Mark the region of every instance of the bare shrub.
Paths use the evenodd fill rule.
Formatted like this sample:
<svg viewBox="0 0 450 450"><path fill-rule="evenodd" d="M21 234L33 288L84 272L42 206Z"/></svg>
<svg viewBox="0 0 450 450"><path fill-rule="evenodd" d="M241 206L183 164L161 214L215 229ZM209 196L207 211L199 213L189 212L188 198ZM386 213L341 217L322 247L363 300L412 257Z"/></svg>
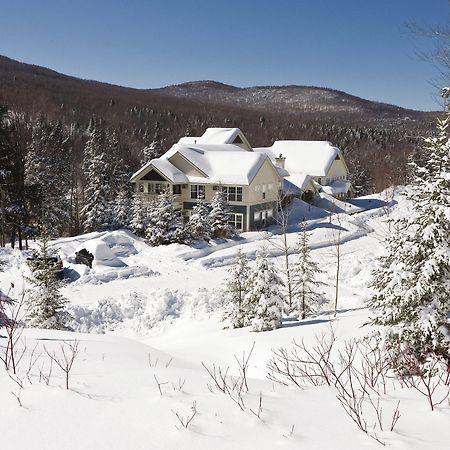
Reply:
<svg viewBox="0 0 450 450"><path fill-rule="evenodd" d="M23 331L22 313L24 304L25 295L24 291L18 301L9 298L9 296L0 292L0 320L6 332L6 345L0 345L0 359L8 371L11 370L15 375L17 372L18 366L26 350L26 343L20 349L18 343L19 345Z"/></svg>
<svg viewBox="0 0 450 450"><path fill-rule="evenodd" d="M64 372L65 376L65 386L68 391L69 387L69 379L72 368L76 358L79 353L79 342L75 340L76 341L70 342L63 342L60 346L60 353L58 356L55 352L51 353L44 346L44 350L52 361Z"/></svg>
<svg viewBox="0 0 450 450"><path fill-rule="evenodd" d="M450 387L448 384L448 367L441 359L436 356L431 355L428 359L427 363L423 365L417 365L414 357L404 352L400 356L404 364L410 367L414 367L414 372L403 375L399 374L404 385L415 390L425 397L432 411L434 411L435 407L445 402L450 397ZM439 388L444 386L445 392L440 394ZM396 357L400 357L397 353Z"/></svg>
<svg viewBox="0 0 450 450"><path fill-rule="evenodd" d="M189 414L185 416L181 415L178 411L171 410L173 414L177 417L178 421L181 425L183 428L188 429L188 428L197 414L197 408L196 401L194 401L191 407L191 414Z"/></svg>
<svg viewBox="0 0 450 450"><path fill-rule="evenodd" d="M388 422L385 416L382 404L382 396L386 391L386 375L389 365L389 360L377 346L369 341L350 340L340 349L336 348L336 337L332 330L328 335L317 336L315 344L309 346L303 342L299 343L294 341L291 349L280 348L273 352L273 356L268 366L269 370L268 379L283 385L293 384L300 388L327 385L336 389L336 396L341 406L358 428L372 438L385 445L383 441L378 437L377 432L387 430L393 431L400 417L399 406L398 402ZM369 422L366 417L372 417Z"/></svg>
<svg viewBox="0 0 450 450"><path fill-rule="evenodd" d="M202 365L208 374L213 383L207 385L208 389L212 392L218 391L228 396L239 408L243 412L249 411L260 419L261 419L262 406L262 395L260 392L258 399L258 406L256 411L247 407L245 395L249 393L248 376L247 378L250 358L253 352L255 346L254 342L249 352L250 353L243 352L242 357L239 359L235 354L235 359L238 365L239 375L235 376L229 375L229 367L224 369L214 364L209 367L202 362Z"/></svg>

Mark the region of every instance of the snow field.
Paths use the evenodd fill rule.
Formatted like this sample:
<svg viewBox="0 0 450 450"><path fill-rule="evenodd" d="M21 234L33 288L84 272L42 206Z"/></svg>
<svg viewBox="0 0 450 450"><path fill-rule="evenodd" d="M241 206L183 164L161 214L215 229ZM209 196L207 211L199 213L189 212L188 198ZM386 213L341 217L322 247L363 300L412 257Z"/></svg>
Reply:
<svg viewBox="0 0 450 450"><path fill-rule="evenodd" d="M309 226L312 255L324 271L321 278L328 303L315 315L302 321L285 319L282 328L270 332L254 333L249 328L227 329L221 320L223 296L221 288L237 248L252 259L262 245L268 249L275 264L282 262L280 254L272 243L280 238L275 227L263 233L245 233L239 239L200 244L195 248L174 244L153 249L129 232L95 233L55 241L68 272L76 275L66 283L62 293L69 299L75 332L25 329L26 351L19 370L24 386L21 394L22 408L12 393L18 393L18 385L0 369L0 434L3 448L10 450L47 449L89 450L94 449L265 449L282 448L354 450L382 448L381 444L360 431L340 406L334 388L323 386L299 388L279 385L268 379L268 365L275 349L292 347L293 340L314 346L318 335L329 334L332 326L336 337L336 350L342 349L349 340L365 336L368 331L363 325L369 316L363 302L370 296L369 282L375 258L382 252L381 239L389 230L388 214L404 214L409 208L404 200L396 198L399 203L390 210L379 208L341 217L340 225L317 208L312 211ZM450 439L450 414L448 402L431 412L423 396L389 379L387 393L380 398L386 424L399 399L401 416L394 431L377 431L377 435L392 449L445 450ZM230 384L240 375L237 361L254 346L248 367L248 393L243 393L244 411L230 396L210 387L214 384L203 366L227 369ZM11 281L16 285L11 294L17 297L23 288L23 275L30 274L23 254L5 248L0 255L4 263L0 277L1 289L7 291ZM63 371L54 366L48 386L41 375L49 372L49 358L43 348L60 355L61 347L78 340L80 350L70 376L70 389L65 391ZM340 292L337 318L331 314L335 272L332 243L339 225L341 227L342 249ZM87 246L98 253L98 260L91 269L74 264L74 252ZM289 229L289 244L294 245L298 228L295 221ZM365 417L370 425L377 420L372 409L365 407ZM36 344L35 356L40 356L27 377L32 351ZM185 423L191 417L194 403L196 413L186 430L176 415ZM296 209L296 217L306 212Z"/></svg>

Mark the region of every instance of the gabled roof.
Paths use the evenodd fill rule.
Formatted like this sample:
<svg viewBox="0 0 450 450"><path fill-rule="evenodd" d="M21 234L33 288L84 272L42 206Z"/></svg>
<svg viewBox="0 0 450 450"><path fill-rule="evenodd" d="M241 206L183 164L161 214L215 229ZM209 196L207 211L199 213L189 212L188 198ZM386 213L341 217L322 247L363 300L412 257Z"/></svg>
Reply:
<svg viewBox="0 0 450 450"><path fill-rule="evenodd" d="M271 160L263 153L249 152L236 145L230 144L193 144L184 142L176 144L167 152L159 158L152 160L132 176L131 181L134 182L138 181L153 168L173 183L186 183L240 185L249 185L264 163ZM171 162L176 154L180 155L206 176L190 175L185 174ZM274 167L274 171L280 178L287 172L281 171Z"/></svg>
<svg viewBox="0 0 450 450"><path fill-rule="evenodd" d="M185 174L178 169L165 158L160 158L154 159L145 165L135 173L132 176L130 180L132 182L136 182L140 180L149 172L153 169L155 170L165 178L169 181L173 183L178 184L188 183L189 181Z"/></svg>
<svg viewBox="0 0 450 450"><path fill-rule="evenodd" d="M345 180L334 180L328 185L322 187L323 192L325 192L328 194L332 195L343 194L347 194L349 191L351 187L351 183L349 181Z"/></svg>
<svg viewBox="0 0 450 450"><path fill-rule="evenodd" d="M285 141L275 141L271 147L261 148L255 148L254 152L261 152L267 154L273 162L280 154L286 158L285 163L286 168L292 176L297 173L307 174L311 176L326 176L331 166L337 155L342 159L340 150L327 141L310 141L289 140Z"/></svg>
<svg viewBox="0 0 450 450"><path fill-rule="evenodd" d="M214 144L218 145L223 144L232 144L236 138L241 132L239 128L208 128L202 136L198 138L196 142L199 144Z"/></svg>
<svg viewBox="0 0 450 450"><path fill-rule="evenodd" d="M185 144L212 145L235 144L243 144L246 150L252 151L252 147L242 132L239 128L208 128L201 137L193 137L189 136L180 138L179 143Z"/></svg>

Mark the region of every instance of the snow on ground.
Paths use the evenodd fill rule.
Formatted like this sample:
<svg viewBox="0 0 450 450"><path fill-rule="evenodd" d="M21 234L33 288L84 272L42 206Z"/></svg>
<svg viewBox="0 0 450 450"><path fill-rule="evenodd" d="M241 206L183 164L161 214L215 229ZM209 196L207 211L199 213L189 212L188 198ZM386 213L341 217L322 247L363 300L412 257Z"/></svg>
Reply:
<svg viewBox="0 0 450 450"><path fill-rule="evenodd" d="M335 270L333 244L339 232L342 241L341 282L337 317L333 318L331 300L313 317L300 321L285 319L282 328L271 332L253 333L247 328L235 330L226 328L221 320L223 296L221 288L238 246L251 259L262 245L267 247L275 264L281 263L281 251L274 246L281 238L276 226L264 232L245 233L236 239L191 247L180 245L152 248L129 232L94 233L59 240L54 243L64 262L67 277L63 292L70 302L76 333L28 329L24 331L27 348L20 371L24 387L20 395L23 408L17 403L18 386L0 369L0 434L3 448L10 450L47 449L238 449L377 449L382 445L360 431L340 406L334 389L326 387L299 388L278 385L267 378L267 365L275 348L291 346L294 339L313 346L317 335L329 333L332 325L340 349L347 340L366 335L365 321L369 315L363 304L370 294L369 283L374 260L382 251L381 240L389 231L389 217L407 212L408 202L397 198L398 203L374 197L355 200L362 211L350 216L342 214L331 217L326 211L297 202L291 216L288 239L293 254L299 223L306 215L313 256L322 265L325 297L333 299ZM435 413L430 411L425 399L415 392L391 384L387 396L381 398L386 422L399 399L401 416L394 432L378 432L379 437L392 449L448 449L450 416L448 404L442 404ZM248 373L249 392L244 394L245 412L229 396L210 388L212 382L203 366L227 369L232 377L238 374L237 358L254 346ZM19 296L24 284L23 277L29 275L25 252L3 248L0 253L3 269L0 273L0 286L4 292L14 283L10 295ZM46 352L60 354L61 347L79 341L80 352L70 376L70 390L64 390L64 378L60 369L54 365L48 384L44 381L50 366ZM86 248L97 256L92 269L75 263L75 251ZM192 415L193 404L197 413L185 430L176 415L185 420ZM376 419L368 409L365 417L370 423ZM29 367L34 346L37 363ZM257 418L260 398L262 410Z"/></svg>

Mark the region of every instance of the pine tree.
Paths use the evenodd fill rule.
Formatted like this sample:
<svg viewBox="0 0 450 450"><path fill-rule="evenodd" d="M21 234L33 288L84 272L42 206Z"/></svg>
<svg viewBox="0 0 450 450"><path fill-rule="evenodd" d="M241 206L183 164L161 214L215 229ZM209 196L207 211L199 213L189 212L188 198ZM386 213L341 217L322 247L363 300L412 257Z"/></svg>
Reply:
<svg viewBox="0 0 450 450"><path fill-rule="evenodd" d="M31 143L26 156L25 167L25 181L30 195L30 210L35 223L52 235L59 235L64 227L68 224L70 216L68 199L71 182L70 161L70 153L61 122L57 122L53 125L47 123L44 117L40 117L33 127Z"/></svg>
<svg viewBox="0 0 450 450"><path fill-rule="evenodd" d="M249 315L246 306L245 298L248 292L248 287L247 285L250 272L247 259L239 247L234 263L228 271L228 277L225 284L225 305L224 320L227 320L233 328L237 328L245 326L249 324Z"/></svg>
<svg viewBox="0 0 450 450"><path fill-rule="evenodd" d="M438 133L436 137L425 139L425 148L428 153L428 159L421 165L415 165L416 178L408 196L412 204L408 217L395 220L392 235L387 238L385 254L379 258L379 265L374 272L372 284L376 294L369 300L369 305L372 310L371 324L384 326L386 331L383 335L386 346L396 357L398 371L410 373L425 369L429 357L437 357L446 362L450 351L449 326L447 320L450 309L450 262L449 258L450 246L450 146L448 131L450 123L450 116L448 111L445 118L438 121Z"/></svg>
<svg viewBox="0 0 450 450"><path fill-rule="evenodd" d="M197 203L193 208L187 226L190 236L195 240L202 240L209 241L211 237L211 225L209 215L210 210L207 204L200 198Z"/></svg>
<svg viewBox="0 0 450 450"><path fill-rule="evenodd" d="M148 217L149 221L146 232L146 236L152 246L165 245L180 241L183 228L182 221L181 211L176 209L173 204L173 198L169 188L164 191L164 192L158 195L155 205Z"/></svg>
<svg viewBox="0 0 450 450"><path fill-rule="evenodd" d="M299 255L298 259L294 264L292 273L294 296L297 304L295 310L301 319L305 319L308 313L314 310L314 306L320 302L323 294L318 290L318 286L324 284L317 280L317 275L323 272L316 261L311 257L311 251L309 245L309 240L305 225L302 223L302 231L299 233L297 246Z"/></svg>
<svg viewBox="0 0 450 450"><path fill-rule="evenodd" d="M272 264L269 262L266 250L261 250L257 252L256 263L249 277L249 290L245 297L245 307L250 314L252 327L253 331L263 331L272 330L281 327L281 319L283 303L283 297L281 291L282 282L276 273Z"/></svg>
<svg viewBox="0 0 450 450"><path fill-rule="evenodd" d="M110 165L108 159L103 150L104 142L104 138L103 134L94 122L90 127L90 133L84 151L83 168L85 177L84 198L83 206L81 213L84 232L104 230L113 227L113 212L111 208L111 174Z"/></svg>
<svg viewBox="0 0 450 450"><path fill-rule="evenodd" d="M84 205L81 211L84 231L87 232L104 230L110 227L113 220L110 203L108 200L108 181L106 173L103 171L106 157L104 153L93 155L89 163L86 175L85 196Z"/></svg>
<svg viewBox="0 0 450 450"><path fill-rule="evenodd" d="M229 206L227 202L226 194L221 190L219 190L214 197L212 201L210 206L209 221L211 225L211 238L217 238L219 237L224 238L228 238L232 235L234 231L232 226L228 224L230 210Z"/></svg>
<svg viewBox="0 0 450 450"><path fill-rule="evenodd" d="M48 236L44 233L37 253L34 258L30 262L32 272L31 277L27 280L31 283L32 287L28 294L26 320L28 325L32 327L43 328L66 329L69 321L71 317L65 309L66 301L60 292L61 283L56 276L54 270L49 259L49 253Z"/></svg>
<svg viewBox="0 0 450 450"><path fill-rule="evenodd" d="M143 203L141 196L138 192L134 192L132 201L130 226L132 231L137 235L144 238L148 223L148 217L147 210Z"/></svg>

